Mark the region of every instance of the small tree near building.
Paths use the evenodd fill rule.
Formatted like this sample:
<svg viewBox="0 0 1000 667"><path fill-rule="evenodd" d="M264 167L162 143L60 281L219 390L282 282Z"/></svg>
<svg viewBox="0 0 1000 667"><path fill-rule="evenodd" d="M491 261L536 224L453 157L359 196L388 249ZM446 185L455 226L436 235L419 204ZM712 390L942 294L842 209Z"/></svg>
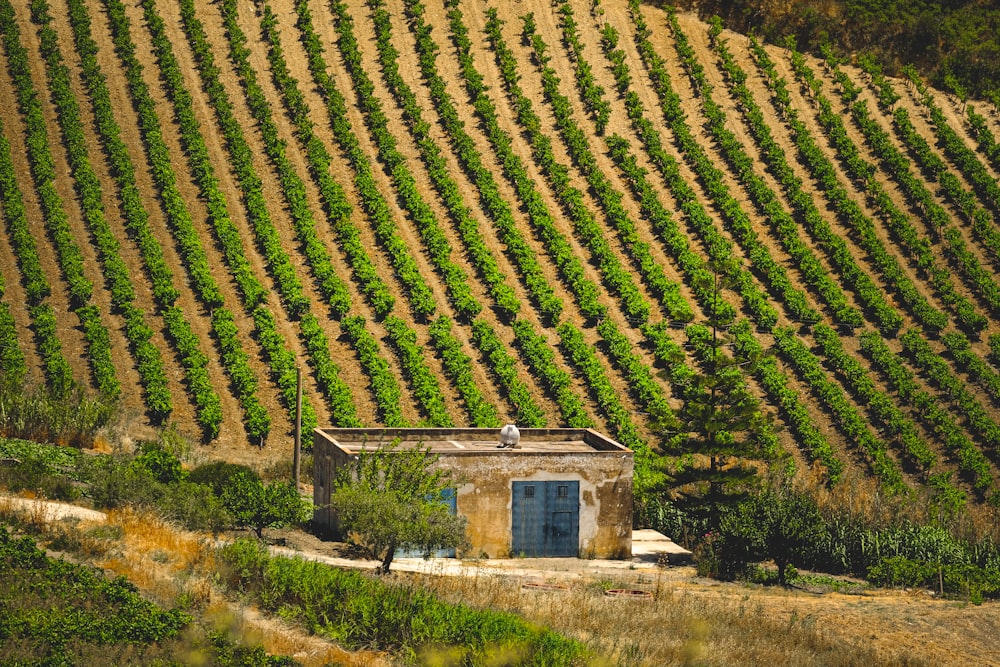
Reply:
<svg viewBox="0 0 1000 667"><path fill-rule="evenodd" d="M293 482L276 481L265 485L255 474L240 471L227 480L222 488L221 499L226 509L232 516L237 526L252 528L260 540L264 528L278 528L306 521L311 516L312 504L300 496Z"/></svg>
<svg viewBox="0 0 1000 667"><path fill-rule="evenodd" d="M723 575L734 576L740 574L749 563L772 559L777 567L779 584L787 584L787 569L789 565L803 566L808 563L827 534L824 520L816 503L811 497L787 488L781 488L756 495L741 504L723 519L721 528L720 567Z"/></svg>
<svg viewBox="0 0 1000 667"><path fill-rule="evenodd" d="M363 449L349 465L341 469L334 483L330 502L340 530L366 549L372 557L380 561L379 573L387 573L398 549L415 549L428 554L436 550L462 547L465 542L465 519L451 513L446 497L453 484L451 472L433 467L439 457L423 447L400 449L397 442L389 446L373 450Z"/></svg>

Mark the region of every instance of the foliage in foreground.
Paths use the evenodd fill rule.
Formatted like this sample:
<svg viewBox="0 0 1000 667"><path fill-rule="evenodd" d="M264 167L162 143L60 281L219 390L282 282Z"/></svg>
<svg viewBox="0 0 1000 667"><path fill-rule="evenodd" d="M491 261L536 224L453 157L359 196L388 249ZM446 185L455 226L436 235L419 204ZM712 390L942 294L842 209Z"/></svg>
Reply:
<svg viewBox="0 0 1000 667"><path fill-rule="evenodd" d="M221 557L229 567L222 580L266 610L301 621L314 633L334 640L349 648L367 648L398 652L411 662L420 654L436 651L455 657L455 664L470 666L506 664L551 666L586 664L587 654L583 645L546 629L534 627L514 614L483 610L443 602L418 587L391 583L358 572L341 570L319 563L297 558L271 557L265 546L253 540L239 540L221 549Z"/></svg>
<svg viewBox="0 0 1000 667"><path fill-rule="evenodd" d="M270 657L261 648L236 645L218 632L204 632L193 623L193 616L179 608L165 610L142 598L133 584L123 577L107 578L99 570L47 557L29 537L16 538L0 525L0 604L4 611L0 626L0 664L158 664L183 664L249 666L295 665L291 659Z"/></svg>
<svg viewBox="0 0 1000 667"><path fill-rule="evenodd" d="M985 598L1000 598L1000 545L988 537L975 541L957 537L942 527L903 519L880 526L842 510L823 510L805 493L779 488L750 498L725 517L718 532L707 535L700 545L700 568L703 573L728 578L741 577L753 572L751 564L772 559L778 567L778 582L786 584L786 569L801 567L836 575L845 574L863 578L877 586L925 587L978 603Z"/></svg>
<svg viewBox="0 0 1000 667"><path fill-rule="evenodd" d="M10 381L7 377L0 375L0 436L71 445L75 447L88 447L93 445L100 431L113 426L119 415L117 402L104 398L87 396L79 388L62 394L48 390L44 387L26 387L23 383Z"/></svg>
<svg viewBox="0 0 1000 667"><path fill-rule="evenodd" d="M433 467L439 457L423 447L402 449L393 444L373 450L362 449L350 465L342 467L335 482L330 502L341 531L352 536L381 561L380 572L388 572L397 549L419 549L425 553L460 547L465 543L465 518L450 513L445 497L454 483L450 471Z"/></svg>

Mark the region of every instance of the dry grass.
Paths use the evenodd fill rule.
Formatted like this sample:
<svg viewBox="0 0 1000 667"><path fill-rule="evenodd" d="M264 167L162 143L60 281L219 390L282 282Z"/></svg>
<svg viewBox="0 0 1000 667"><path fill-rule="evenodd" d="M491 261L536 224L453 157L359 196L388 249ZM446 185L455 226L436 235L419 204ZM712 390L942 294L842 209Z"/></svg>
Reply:
<svg viewBox="0 0 1000 667"><path fill-rule="evenodd" d="M215 559L215 544L205 536L182 530L149 513L127 509L109 514L109 523L123 530L122 546L112 557L101 564L106 568L127 577L148 595L165 602L176 601L182 594L199 609L201 615L231 639L246 645L261 645L271 655L290 655L307 667L335 664L353 667L375 667L385 663L377 653L352 653L276 619L271 618L228 598L214 587L213 582L218 565Z"/></svg>
<svg viewBox="0 0 1000 667"><path fill-rule="evenodd" d="M730 593L721 595L706 584L695 587L662 578L596 582L559 591L542 591L523 588L521 582L510 578L485 575L471 578L421 577L421 583L440 596L451 601L514 612L585 642L597 653L607 657L610 664L626 666L699 665L791 665L871 666L925 663L890 657L880 657L872 646L853 646L824 631L814 618L802 617L782 621L770 615L763 599L748 590L741 596L732 596L733 586L726 586ZM649 599L624 599L603 594L607 588L636 588L653 593Z"/></svg>
<svg viewBox="0 0 1000 667"><path fill-rule="evenodd" d="M1000 617L997 604L974 605L939 599L920 591L871 591L858 595L723 583L694 577L693 568L668 568L654 573L624 570L613 580L574 583L564 590L548 591L525 588L518 578L485 574L469 578L421 577L418 582L446 600L510 611L584 642L617 665L658 667L666 665L803 665L844 666L937 665L1000 665L994 638L1000 634ZM652 594L650 599L623 599L604 596L606 588L642 589Z"/></svg>

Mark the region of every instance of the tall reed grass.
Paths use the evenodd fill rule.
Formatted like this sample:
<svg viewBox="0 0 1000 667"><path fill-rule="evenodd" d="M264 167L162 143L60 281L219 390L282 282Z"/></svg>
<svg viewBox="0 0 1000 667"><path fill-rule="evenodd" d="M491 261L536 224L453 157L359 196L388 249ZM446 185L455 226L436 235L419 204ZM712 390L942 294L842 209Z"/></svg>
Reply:
<svg viewBox="0 0 1000 667"><path fill-rule="evenodd" d="M65 395L58 395L40 386L26 386L22 383L15 383L5 377L0 377L0 435L42 442L50 442L77 447L92 447L101 431L114 425L120 416L118 403L108 399L88 397L82 389L77 388Z"/></svg>

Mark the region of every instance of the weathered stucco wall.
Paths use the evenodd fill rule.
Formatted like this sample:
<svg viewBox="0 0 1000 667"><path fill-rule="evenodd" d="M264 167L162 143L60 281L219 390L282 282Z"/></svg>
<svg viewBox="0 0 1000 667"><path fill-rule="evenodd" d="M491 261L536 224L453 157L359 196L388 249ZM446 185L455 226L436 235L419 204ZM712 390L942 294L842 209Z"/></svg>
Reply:
<svg viewBox="0 0 1000 667"><path fill-rule="evenodd" d="M512 481L580 481L579 539L580 557L623 558L631 556L633 454L627 449L576 451L526 451L517 449L442 452L437 464L452 471L457 482L457 509L467 520L468 539L471 545L468 555L500 558L512 556ZM321 525L333 529L335 520L328 508L331 482L339 467L347 463L351 455L318 430L314 436L314 520Z"/></svg>
<svg viewBox="0 0 1000 667"><path fill-rule="evenodd" d="M465 453L440 457L438 465L452 470L463 483L458 487L457 502L458 513L468 518L467 533L473 547L470 555L502 558L512 556L512 481L560 481L575 480L580 482L579 553L581 557L622 558L631 556L632 498L633 461L631 454L597 452L568 454L546 453L520 453L516 450L507 450L501 453L486 455Z"/></svg>

